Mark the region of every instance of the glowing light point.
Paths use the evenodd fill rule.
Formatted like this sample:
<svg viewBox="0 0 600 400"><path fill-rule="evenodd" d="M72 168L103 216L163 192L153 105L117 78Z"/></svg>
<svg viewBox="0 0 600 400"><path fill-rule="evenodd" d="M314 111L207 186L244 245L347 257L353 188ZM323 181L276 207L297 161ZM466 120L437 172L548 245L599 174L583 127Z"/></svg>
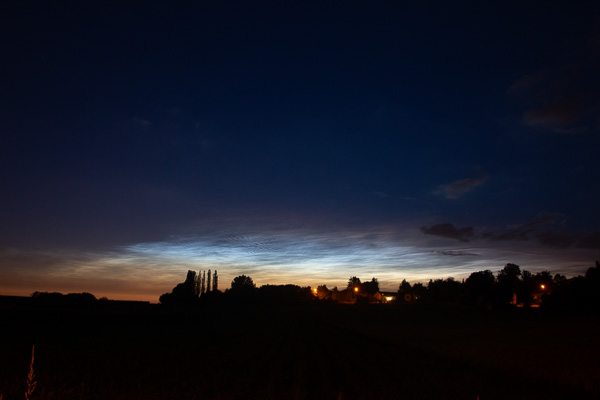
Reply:
<svg viewBox="0 0 600 400"><path fill-rule="evenodd" d="M545 285L543 284L540 286L543 291L545 289Z"/></svg>

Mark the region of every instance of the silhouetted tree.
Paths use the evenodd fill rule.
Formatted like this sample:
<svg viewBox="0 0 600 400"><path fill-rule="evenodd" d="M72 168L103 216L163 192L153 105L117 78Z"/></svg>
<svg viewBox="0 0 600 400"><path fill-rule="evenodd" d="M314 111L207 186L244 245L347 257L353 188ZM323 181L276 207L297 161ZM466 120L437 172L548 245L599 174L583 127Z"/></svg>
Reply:
<svg viewBox="0 0 600 400"><path fill-rule="evenodd" d="M287 304L310 301L314 301L314 297L311 292L309 287L301 287L296 285L289 284L285 285L263 285L258 290L258 296L260 301L269 304Z"/></svg>
<svg viewBox="0 0 600 400"><path fill-rule="evenodd" d="M339 301L340 298L339 293L340 293L337 287L338 286L334 286L334 287L331 291L331 299L335 301Z"/></svg>
<svg viewBox="0 0 600 400"><path fill-rule="evenodd" d="M201 278L201 274L199 271L195 278L195 293L196 297L199 297L201 293L200 290Z"/></svg>
<svg viewBox="0 0 600 400"><path fill-rule="evenodd" d="M328 300L332 298L332 291L329 290L326 285L321 285L317 287L317 291L316 293L318 298L322 300Z"/></svg>
<svg viewBox="0 0 600 400"><path fill-rule="evenodd" d="M353 276L349 279L348 283L347 288L353 290L356 288L360 288L361 282L359 278L355 276Z"/></svg>
<svg viewBox="0 0 600 400"><path fill-rule="evenodd" d="M402 294L406 293L410 293L412 288L410 283L405 280L407 279L403 279L400 285L399 284L398 292Z"/></svg>
<svg viewBox="0 0 600 400"><path fill-rule="evenodd" d="M532 300L538 305L542 304L555 289L555 285L553 277L549 271L541 271L532 276L531 281L531 292Z"/></svg>
<svg viewBox="0 0 600 400"><path fill-rule="evenodd" d="M186 277L186 279L184 283L190 287L193 288L195 284L196 272L191 270L188 270Z"/></svg>
<svg viewBox="0 0 600 400"><path fill-rule="evenodd" d="M491 298L495 282L495 278L491 270L484 270L471 273L464 283L466 295L465 302L468 304L476 304L481 306L487 303L491 303Z"/></svg>
<svg viewBox="0 0 600 400"><path fill-rule="evenodd" d="M452 277L446 279L442 279L430 280L428 285L427 290L430 300L437 303L454 303L459 300L460 294L461 284Z"/></svg>
<svg viewBox="0 0 600 400"><path fill-rule="evenodd" d="M231 280L231 288L225 292L227 298L234 301L242 306L247 305L254 304L257 299L257 294L258 290L255 285L251 277L244 275L240 275Z"/></svg>
<svg viewBox="0 0 600 400"><path fill-rule="evenodd" d="M35 291L31 296L36 304L51 305L59 305L64 304L63 294L58 292L43 292Z"/></svg>
<svg viewBox="0 0 600 400"><path fill-rule="evenodd" d="M163 293L163 294L159 296L159 303L165 305L174 303L172 301L172 293Z"/></svg>
<svg viewBox="0 0 600 400"><path fill-rule="evenodd" d="M416 301L421 302L427 299L427 295L428 293L427 289L420 281L412 285L412 290L415 302Z"/></svg>
<svg viewBox="0 0 600 400"><path fill-rule="evenodd" d="M547 271L543 271L539 272L534 275L526 270L522 270L521 279L520 283L517 287L517 293L518 303L522 304L526 307L528 307L532 304L540 305L542 301L542 296L551 293L554 289L554 281L551 274Z"/></svg>
<svg viewBox="0 0 600 400"><path fill-rule="evenodd" d="M409 302L413 301L413 293L411 284L405 280L404 278L398 288L397 299L398 302L402 303Z"/></svg>
<svg viewBox="0 0 600 400"><path fill-rule="evenodd" d="M371 281L362 283L360 286L360 292L363 294L371 295L371 296L379 292L379 284L377 279L373 277Z"/></svg>
<svg viewBox="0 0 600 400"><path fill-rule="evenodd" d="M204 270L202 273L201 284L201 288L200 293L203 294L206 292L206 285L205 287L206 279L206 273Z"/></svg>
<svg viewBox="0 0 600 400"><path fill-rule="evenodd" d="M517 286L519 279L521 275L521 270L519 266L515 264L509 263L497 274L497 281L500 283L507 283L515 287Z"/></svg>
<svg viewBox="0 0 600 400"><path fill-rule="evenodd" d="M509 263L497 274L497 282L495 294L495 300L498 305L506 305L511 303L520 283L521 270L519 266L515 264Z"/></svg>
<svg viewBox="0 0 600 400"><path fill-rule="evenodd" d="M206 291L209 292L211 292L211 270L209 269L207 273L207 287Z"/></svg>
<svg viewBox="0 0 600 400"><path fill-rule="evenodd" d="M80 293L70 293L65 296L68 304L73 305L83 306L90 305L96 303L97 299L93 294L86 292Z"/></svg>
<svg viewBox="0 0 600 400"><path fill-rule="evenodd" d="M234 278L231 283L231 291L241 291L245 292L249 291L253 291L256 287L251 277L245 275L241 275Z"/></svg>
<svg viewBox="0 0 600 400"><path fill-rule="evenodd" d="M568 279L561 275L555 275L552 281L552 285L550 293L546 293L543 298L542 306L553 309L565 309L589 312L600 312L600 263L596 261L595 266L590 268L586 271L585 276L578 276Z"/></svg>
<svg viewBox="0 0 600 400"><path fill-rule="evenodd" d="M558 274L555 274L552 280L553 280L553 284L554 288L558 288L567 282L568 280L565 276L557 273Z"/></svg>
<svg viewBox="0 0 600 400"><path fill-rule="evenodd" d="M187 274L186 279L184 282L177 285L173 289L171 293L166 293L160 296L159 300L161 304L190 304L197 300L197 296L195 294L195 288L196 272L190 270Z"/></svg>
<svg viewBox="0 0 600 400"><path fill-rule="evenodd" d="M96 297L92 294L87 292L77 293L69 293L65 295L58 292L41 292L37 291L31 294L34 304L48 306L75 306L79 307L83 306L86 307L98 303Z"/></svg>
<svg viewBox="0 0 600 400"><path fill-rule="evenodd" d="M521 274L521 279L518 281L516 289L517 299L517 303L529 308L533 301L534 283L533 275L527 270L523 270Z"/></svg>
<svg viewBox="0 0 600 400"><path fill-rule="evenodd" d="M588 269L585 274L585 278L593 285L597 284L600 280L600 264L596 259L595 264L595 266L588 268Z"/></svg>
<svg viewBox="0 0 600 400"><path fill-rule="evenodd" d="M214 271L213 280L213 291L217 291L218 289L218 277L217 270Z"/></svg>
<svg viewBox="0 0 600 400"><path fill-rule="evenodd" d="M600 310L600 264L596 259L595 267L591 267L587 270L585 275L586 285L586 300L591 308L595 309L596 311Z"/></svg>

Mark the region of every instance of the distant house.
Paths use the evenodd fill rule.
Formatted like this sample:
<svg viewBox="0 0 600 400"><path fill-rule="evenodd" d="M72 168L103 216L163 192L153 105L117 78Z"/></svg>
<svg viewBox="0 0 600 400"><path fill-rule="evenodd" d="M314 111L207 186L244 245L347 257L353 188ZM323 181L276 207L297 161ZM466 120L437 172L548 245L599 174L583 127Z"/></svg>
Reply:
<svg viewBox="0 0 600 400"><path fill-rule="evenodd" d="M334 290L331 294L331 300L341 303L353 304L357 302L380 303L389 303L395 301L397 294L394 292L377 292L373 294L369 294L361 293L357 291L350 289L345 289L340 291Z"/></svg>
<svg viewBox="0 0 600 400"><path fill-rule="evenodd" d="M384 297L381 292L376 292L375 294L371 295L369 295L369 302L372 303L381 303Z"/></svg>
<svg viewBox="0 0 600 400"><path fill-rule="evenodd" d="M338 294L337 301L343 303L355 303L357 299L357 296L353 290L347 289L345 289L338 292Z"/></svg>
<svg viewBox="0 0 600 400"><path fill-rule="evenodd" d="M381 300L379 300L383 303L390 303L396 301L397 295L397 293L393 292L382 292L378 293L381 295Z"/></svg>
<svg viewBox="0 0 600 400"><path fill-rule="evenodd" d="M370 303L378 303L385 304L390 303L395 301L397 297L397 293L393 292L375 292L377 293L371 295L367 295L368 301Z"/></svg>
<svg viewBox="0 0 600 400"><path fill-rule="evenodd" d="M543 296L552 293L546 285L542 284L532 292L529 300L529 304L520 303L516 305L519 307L525 307L538 308L542 305L543 301Z"/></svg>

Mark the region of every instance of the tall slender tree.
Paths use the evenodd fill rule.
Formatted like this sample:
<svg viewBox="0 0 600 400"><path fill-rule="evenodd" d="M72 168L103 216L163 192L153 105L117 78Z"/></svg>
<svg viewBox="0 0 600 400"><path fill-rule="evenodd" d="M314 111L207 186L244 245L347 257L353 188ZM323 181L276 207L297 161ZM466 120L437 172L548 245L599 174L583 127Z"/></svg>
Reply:
<svg viewBox="0 0 600 400"><path fill-rule="evenodd" d="M205 292L205 288L206 288L205 284L206 280L206 273L204 270L202 273L201 283L201 287L200 294L204 294Z"/></svg>
<svg viewBox="0 0 600 400"><path fill-rule="evenodd" d="M195 293L196 297L199 297L201 293L200 291L201 279L201 272L199 271L196 277L195 282Z"/></svg>
<svg viewBox="0 0 600 400"><path fill-rule="evenodd" d="M213 291L217 291L218 289L218 277L217 270L214 271L213 280Z"/></svg>
<svg viewBox="0 0 600 400"><path fill-rule="evenodd" d="M209 268L207 275L207 287L206 291L209 292L211 292L211 271Z"/></svg>

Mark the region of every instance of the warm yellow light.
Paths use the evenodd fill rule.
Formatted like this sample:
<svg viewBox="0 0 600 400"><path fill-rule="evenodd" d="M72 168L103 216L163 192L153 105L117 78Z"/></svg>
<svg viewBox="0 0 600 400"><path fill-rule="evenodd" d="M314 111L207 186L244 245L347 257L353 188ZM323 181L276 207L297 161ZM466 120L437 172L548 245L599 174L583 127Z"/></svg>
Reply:
<svg viewBox="0 0 600 400"><path fill-rule="evenodd" d="M545 289L545 285L541 284L543 285L540 286L543 291Z"/></svg>
<svg viewBox="0 0 600 400"><path fill-rule="evenodd" d="M313 289L314 293L317 293L317 288L315 288Z"/></svg>
<svg viewBox="0 0 600 400"><path fill-rule="evenodd" d="M358 292L358 287L355 287L354 290L356 292Z"/></svg>
<svg viewBox="0 0 600 400"><path fill-rule="evenodd" d="M392 301L392 297L389 296L387 297L386 298L387 301Z"/></svg>

